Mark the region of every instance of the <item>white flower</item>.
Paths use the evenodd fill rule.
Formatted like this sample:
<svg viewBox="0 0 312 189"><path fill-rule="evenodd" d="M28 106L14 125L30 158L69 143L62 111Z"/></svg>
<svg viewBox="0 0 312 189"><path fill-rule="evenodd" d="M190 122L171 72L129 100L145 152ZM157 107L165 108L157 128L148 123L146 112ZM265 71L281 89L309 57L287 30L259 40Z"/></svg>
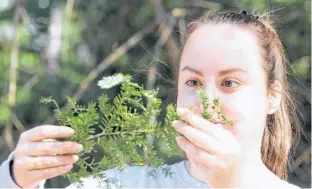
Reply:
<svg viewBox="0 0 312 189"><path fill-rule="evenodd" d="M100 86L100 88L104 89L108 89L117 85L121 84L123 82L129 82L131 80L131 76L127 75L124 75L120 73L114 75L113 76L103 77L101 81L100 79L98 82L98 86Z"/></svg>

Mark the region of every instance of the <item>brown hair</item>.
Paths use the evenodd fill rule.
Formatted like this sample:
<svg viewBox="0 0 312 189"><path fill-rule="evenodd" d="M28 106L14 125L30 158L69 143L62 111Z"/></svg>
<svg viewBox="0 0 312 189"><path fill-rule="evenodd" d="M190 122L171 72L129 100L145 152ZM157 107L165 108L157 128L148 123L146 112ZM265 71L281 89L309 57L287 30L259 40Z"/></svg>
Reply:
<svg viewBox="0 0 312 189"><path fill-rule="evenodd" d="M283 46L278 34L269 18L270 15L267 13L259 16L250 14L244 11L240 13L233 13L221 12L212 14L208 14L188 24L188 30L185 39L185 43L193 31L203 25L208 24L231 24L250 29L258 38L263 65L267 76L268 92L275 89L271 89L271 82L277 80L280 82L282 87L281 102L279 109L273 114L267 116L266 124L263 135L261 151L262 159L265 165L275 174L280 178L286 180L287 178L287 168L290 151L292 144L296 144L299 140L300 134L300 123L296 113L296 108L288 88L286 70L286 60Z"/></svg>

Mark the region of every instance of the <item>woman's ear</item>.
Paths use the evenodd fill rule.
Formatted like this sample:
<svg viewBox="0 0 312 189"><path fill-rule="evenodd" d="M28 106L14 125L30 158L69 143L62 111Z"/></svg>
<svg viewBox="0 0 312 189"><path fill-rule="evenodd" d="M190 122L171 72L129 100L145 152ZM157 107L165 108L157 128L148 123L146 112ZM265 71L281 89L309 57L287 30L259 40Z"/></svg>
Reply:
<svg viewBox="0 0 312 189"><path fill-rule="evenodd" d="M282 87L281 83L277 80L270 82L269 94L268 99L267 114L272 114L276 112L279 108L281 103L282 91Z"/></svg>

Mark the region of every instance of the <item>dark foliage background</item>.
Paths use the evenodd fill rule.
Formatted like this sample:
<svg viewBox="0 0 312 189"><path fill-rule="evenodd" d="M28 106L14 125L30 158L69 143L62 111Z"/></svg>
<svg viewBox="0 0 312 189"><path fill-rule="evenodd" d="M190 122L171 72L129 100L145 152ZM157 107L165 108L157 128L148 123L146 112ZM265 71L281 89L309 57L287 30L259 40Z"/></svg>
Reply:
<svg viewBox="0 0 312 189"><path fill-rule="evenodd" d="M254 10L261 12L274 9L277 21L278 30L284 43L289 61L288 69L291 86L301 116L302 128L305 134L294 152L293 159L289 166L289 181L301 187L311 187L311 74L311 2L307 0L240 0L236 1L226 0L172 0L168 1L154 0L28 0L0 0L0 151L0 162L6 159L15 146L21 132L44 123L56 123L53 114L53 107L39 104L39 97L44 96L52 96L62 106L66 105L65 95L72 96L78 96L79 103L84 104L90 101L94 101L102 92L96 84L99 79L116 72L129 73L134 77L134 81L144 85L148 89L159 87L160 91L159 95L163 101L162 107L174 101L175 94L173 88L176 75L178 54L183 42L181 33L185 33L186 25L190 18L195 18L210 10L240 11L244 9L250 12ZM69 184L61 177L47 180L46 187L64 187ZM111 90L107 95L114 97L117 91ZM179 159L169 159L169 165Z"/></svg>

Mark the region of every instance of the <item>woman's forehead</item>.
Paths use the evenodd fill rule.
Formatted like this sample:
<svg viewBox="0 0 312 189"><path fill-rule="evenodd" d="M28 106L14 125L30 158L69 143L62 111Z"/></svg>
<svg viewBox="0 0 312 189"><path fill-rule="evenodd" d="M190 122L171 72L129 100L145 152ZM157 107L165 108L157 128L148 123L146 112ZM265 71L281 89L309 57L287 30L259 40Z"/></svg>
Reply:
<svg viewBox="0 0 312 189"><path fill-rule="evenodd" d="M218 24L214 25L210 24L206 24L196 29L189 37L185 45L182 55L180 65L181 70L185 65L191 65L199 68L203 66L208 64L210 66L221 67L230 67L232 66L246 68L251 65L251 62L260 62L260 52L259 50L256 36L250 31L246 29L238 27L233 25L225 24Z"/></svg>

